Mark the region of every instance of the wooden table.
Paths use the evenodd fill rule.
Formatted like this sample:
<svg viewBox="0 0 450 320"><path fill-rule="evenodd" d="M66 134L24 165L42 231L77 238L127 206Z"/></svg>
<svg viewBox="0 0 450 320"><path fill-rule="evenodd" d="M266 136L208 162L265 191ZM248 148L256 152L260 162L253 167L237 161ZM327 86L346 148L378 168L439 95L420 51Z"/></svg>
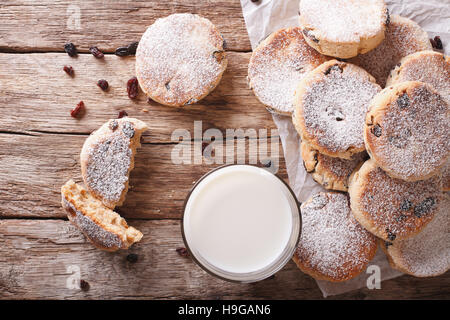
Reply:
<svg viewBox="0 0 450 320"><path fill-rule="evenodd" d="M254 284L232 284L214 278L203 271L189 258L180 256L175 249L183 246L180 230L180 217L184 199L194 181L216 165L196 164L174 165L171 160L171 151L178 142L171 139L172 132L180 127L193 133L194 120L203 120L203 129L217 128L224 132L228 128L275 129L271 116L247 88L246 73L251 50L239 2L230 0L188 1L138 1L48 0L36 2L31 0L4 0L0 5L0 293L1 299L123 299L197 299L309 299L323 297L314 280L301 272L291 262L273 278ZM162 106L147 100L142 93L136 101L129 100L126 93L126 82L134 73L134 57L121 58L112 54L117 47L139 40L146 27L159 18L176 12L193 12L209 18L219 29L227 41L229 67L217 89L198 104L179 109ZM143 240L128 251L108 253L97 250L68 221L60 205L60 188L70 177L80 182L79 152L86 137L108 119L115 118L121 110L148 123L150 130L144 135L143 144L136 157L136 167L131 175L132 188L120 213L145 234ZM405 276L383 282L381 290L363 289L333 298L449 298L450 272L439 277L422 279ZM84 101L88 112L79 121L69 116L70 111L80 100ZM70 58L63 50L64 43L71 41L76 45L80 53L77 58ZM95 59L87 50L94 45L106 53L103 60ZM110 90L104 94L95 84L102 77L110 83ZM73 79L62 71L64 65L71 65L76 71ZM89 283L89 290L78 289L77 276ZM138 263L127 262L128 253L138 254ZM287 179L280 147L280 174Z"/></svg>

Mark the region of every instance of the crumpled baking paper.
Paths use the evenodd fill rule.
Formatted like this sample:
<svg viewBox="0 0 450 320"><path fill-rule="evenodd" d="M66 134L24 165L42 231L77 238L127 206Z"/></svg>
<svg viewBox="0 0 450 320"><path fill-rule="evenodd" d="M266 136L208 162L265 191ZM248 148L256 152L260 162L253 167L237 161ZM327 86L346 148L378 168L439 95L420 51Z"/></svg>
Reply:
<svg viewBox="0 0 450 320"><path fill-rule="evenodd" d="M240 0L246 25L250 40L253 49L271 33L279 29L298 25L298 8L299 0L262 0L255 2L248 0ZM428 32L430 39L439 34L444 45L444 51L447 55L450 48L450 0L386 0L390 13L397 14L412 19ZM278 129L283 148L290 185L301 203L314 194L325 189L315 182L310 175L306 173L301 160L299 137L289 117L273 114L273 119ZM317 280L319 287L325 297L372 286L373 290L377 290L375 270L379 270L381 281L400 276L402 273L391 268L384 254L380 248L365 272L361 273L358 277L341 283L334 283L326 281ZM378 285L382 289L382 282Z"/></svg>

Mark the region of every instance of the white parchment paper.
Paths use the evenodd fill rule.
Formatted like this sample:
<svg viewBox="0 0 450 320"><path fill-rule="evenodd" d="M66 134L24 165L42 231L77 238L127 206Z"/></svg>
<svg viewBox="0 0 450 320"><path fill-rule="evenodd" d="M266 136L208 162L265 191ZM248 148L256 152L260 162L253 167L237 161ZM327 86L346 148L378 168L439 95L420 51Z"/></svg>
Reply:
<svg viewBox="0 0 450 320"><path fill-rule="evenodd" d="M248 0L240 0L246 25L250 40L253 49L269 34L281 28L298 25L298 8L299 0L261 0L255 3ZM390 13L397 14L412 19L428 32L430 38L439 35L444 45L444 51L447 55L450 48L450 0L386 0ZM299 142L299 137L289 117L273 114L273 119L278 129L283 148L289 182L301 203L317 192L325 190L306 173L301 160ZM373 273L371 265L378 266L380 270L381 280L391 279L403 274L391 268L384 254L380 248L375 257L371 262L368 269L368 273L364 272L354 279L341 283L334 283L326 281L317 281L319 287L325 297L343 293L360 288L367 287L367 283L373 283L370 277Z"/></svg>

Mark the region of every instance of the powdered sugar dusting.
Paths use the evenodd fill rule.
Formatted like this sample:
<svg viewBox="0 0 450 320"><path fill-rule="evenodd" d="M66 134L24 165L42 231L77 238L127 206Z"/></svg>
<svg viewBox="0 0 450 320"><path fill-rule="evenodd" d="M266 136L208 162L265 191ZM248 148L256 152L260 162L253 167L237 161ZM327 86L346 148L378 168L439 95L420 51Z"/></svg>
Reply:
<svg viewBox="0 0 450 320"><path fill-rule="evenodd" d="M106 248L121 248L123 243L119 236L111 232L107 231L98 225L92 220L88 217L84 215L78 210L76 209L74 205L67 200L63 194L63 203L66 209L70 212L69 219L89 238L95 243L102 246ZM75 215L72 214L75 213Z"/></svg>
<svg viewBox="0 0 450 320"><path fill-rule="evenodd" d="M323 72L310 72L313 81L309 81L305 93L300 99L300 106L303 111L304 123L309 136L314 137L318 145L332 152L345 152L350 148L364 149L363 131L365 116L371 100L374 95L381 90L379 86L369 80L369 75L360 68L353 65L335 61L337 66Z"/></svg>
<svg viewBox="0 0 450 320"><path fill-rule="evenodd" d="M372 257L371 255L375 253L376 243L376 238L359 225L353 217L350 210L348 196L343 193L320 193L315 195L301 206L302 220L302 230L300 242L295 254L298 259L304 264L323 275L338 280L344 280L352 273L358 273L364 269Z"/></svg>
<svg viewBox="0 0 450 320"><path fill-rule="evenodd" d="M441 53L430 51L423 51L408 56L401 61L401 67L394 70L391 74L394 80L394 83L398 83L406 81L419 81L429 83L445 98L450 102L450 58L446 57Z"/></svg>
<svg viewBox="0 0 450 320"><path fill-rule="evenodd" d="M450 194L446 193L438 213L434 219L424 228L422 232L413 238L397 242L393 244L396 254L400 256L402 267L407 269L412 275L423 277L439 275L447 271L450 266Z"/></svg>
<svg viewBox="0 0 450 320"><path fill-rule="evenodd" d="M327 59L308 45L304 39L300 28L286 28L278 31L267 40L262 43L253 53L249 65L248 73L250 84L259 100L264 104L282 113L289 113L293 111L293 103L294 94L299 82L307 72L311 71L322 63Z"/></svg>
<svg viewBox="0 0 450 320"><path fill-rule="evenodd" d="M349 61L358 65L367 70L370 74L376 78L378 84L384 87L391 70L398 64L401 58L418 51L432 49L427 33L421 29L419 25L411 20L392 14L390 23L387 27L384 40L379 46L367 53L358 56L349 60Z"/></svg>
<svg viewBox="0 0 450 320"><path fill-rule="evenodd" d="M315 33L320 35L320 38L324 38L334 42L356 42L363 38L369 38L377 35L382 29L387 17L384 1L380 0L331 0L300 0L300 13L308 28L315 29Z"/></svg>
<svg viewBox="0 0 450 320"><path fill-rule="evenodd" d="M226 60L223 48L223 39L209 20L193 14L174 14L164 18L158 19L146 31L142 37L136 53L136 72L140 85L149 96L164 103L181 105L188 103L194 103L209 91L213 89L226 67Z"/></svg>
<svg viewBox="0 0 450 320"><path fill-rule="evenodd" d="M346 180L354 170L363 160L367 158L367 152L362 152L360 153L354 154L350 160L335 157L331 157L318 153L318 162L319 160L318 166L326 168L340 179ZM316 170L318 169L316 166Z"/></svg>
<svg viewBox="0 0 450 320"><path fill-rule="evenodd" d="M450 153L450 112L448 103L428 85L421 83L408 82L397 85L392 89L385 89L385 94L391 92L397 96L387 107L381 106L374 106L370 112L376 116L371 128L376 126L380 127L379 137L374 136L373 130L367 130L365 134L371 137L367 141L371 152L382 168L394 176L414 180L429 176L445 163Z"/></svg>
<svg viewBox="0 0 450 320"><path fill-rule="evenodd" d="M90 190L99 195L108 202L118 202L120 199L129 178L128 174L132 160L133 153L130 146L131 140L121 129L127 127L125 124L132 125L130 122L122 121L118 129L106 136L99 142L91 146L88 150L88 157L87 172L85 181Z"/></svg>
<svg viewBox="0 0 450 320"><path fill-rule="evenodd" d="M425 180L414 182L408 182L390 177L380 168L375 166L368 171L366 175L358 177L359 183L357 184L358 192L361 192L361 197L357 199L352 198L352 205L356 204L364 214L366 219L378 230L378 236L393 241L398 237L407 237L421 229L432 220L441 202L441 178L438 176ZM370 164L367 161L363 166ZM372 165L373 160L369 160Z"/></svg>

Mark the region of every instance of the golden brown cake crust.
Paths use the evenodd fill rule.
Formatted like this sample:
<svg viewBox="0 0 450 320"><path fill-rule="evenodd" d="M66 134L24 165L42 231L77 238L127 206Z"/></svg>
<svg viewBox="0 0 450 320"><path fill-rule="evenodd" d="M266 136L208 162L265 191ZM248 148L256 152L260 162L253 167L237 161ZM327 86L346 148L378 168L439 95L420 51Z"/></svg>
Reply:
<svg viewBox="0 0 450 320"><path fill-rule="evenodd" d="M375 79L360 67L348 63L335 60L331 60L324 63L306 75L300 83L298 87L294 101L295 109L292 120L294 125L302 140L306 142L313 148L317 150L322 154L332 157L351 159L352 155L365 151L363 133L365 115L371 99L382 89L375 83Z"/></svg>
<svg viewBox="0 0 450 320"><path fill-rule="evenodd" d="M410 275L418 277L427 277L438 276L446 272L450 267L450 193L445 193L443 201L435 218L416 236L410 239L396 241L393 243L380 240L380 244L384 252L385 252L392 267Z"/></svg>
<svg viewBox="0 0 450 320"><path fill-rule="evenodd" d="M158 19L146 30L139 43L136 54L136 74L141 88L148 97L162 104L172 106L181 106L195 103L203 98L217 86L227 66L227 58L223 45L224 41L220 33L209 20L198 15L187 13L173 14L167 17Z"/></svg>
<svg viewBox="0 0 450 320"><path fill-rule="evenodd" d="M360 0L356 1L348 0L331 1L327 0L301 0L299 4L299 10L300 16L299 21L308 44L323 54L340 58L351 58L361 53L365 53L371 50L380 44L384 37L386 26L389 22L389 13L383 0Z"/></svg>
<svg viewBox="0 0 450 320"><path fill-rule="evenodd" d="M301 146L301 154L306 171L312 175L313 179L327 189L342 191L348 191L348 180L351 174L359 164L366 160L368 156L366 152L359 153L354 155L351 160L344 159L322 155L316 150L312 148L306 143L302 141Z"/></svg>
<svg viewBox="0 0 450 320"><path fill-rule="evenodd" d="M335 282L345 281L355 277L363 271L374 256L377 249L377 239L358 224L352 216L348 202L348 195L336 192L317 193L301 205L302 218L302 226L301 239L294 255L293 260L302 271L317 279Z"/></svg>
<svg viewBox="0 0 450 320"><path fill-rule="evenodd" d="M371 102L365 121L364 136L366 148L369 154L378 164L384 170L392 177L409 181L424 180L439 173L449 157L450 151L450 112L449 103L444 99L428 84L420 82L409 81L397 84L384 89Z"/></svg>
<svg viewBox="0 0 450 320"><path fill-rule="evenodd" d="M87 188L93 196L101 200L105 206L112 208L119 206L124 202L129 184L129 175L134 166L134 156L138 147L140 147L140 138L142 133L148 128L145 123L137 119L125 117L120 119L111 119L90 135L86 140L84 144L80 155L81 169L84 182Z"/></svg>
<svg viewBox="0 0 450 320"><path fill-rule="evenodd" d="M249 86L253 91L256 97L272 112L289 115L292 113L293 109L292 103L298 82L303 78L306 73L312 70L328 59L328 58L319 53L307 44L302 34L301 29L296 27L279 30L271 34L264 40L263 40L253 52L248 67L248 74Z"/></svg>
<svg viewBox="0 0 450 320"><path fill-rule="evenodd" d="M351 175L349 182L350 205L354 216L361 225L376 236L387 241L401 240L409 238L419 233L434 217L439 207L442 196L442 181L440 176L436 176L427 180L408 182L390 177L378 166L374 160L370 159Z"/></svg>
<svg viewBox="0 0 450 320"><path fill-rule="evenodd" d="M115 212L103 206L102 202L95 198L86 190L71 179L61 188L62 202L62 206L65 210L70 221L98 248L107 251L115 251L119 249L128 249L132 244L140 241L142 237L142 233L134 228L127 225L126 221Z"/></svg>

